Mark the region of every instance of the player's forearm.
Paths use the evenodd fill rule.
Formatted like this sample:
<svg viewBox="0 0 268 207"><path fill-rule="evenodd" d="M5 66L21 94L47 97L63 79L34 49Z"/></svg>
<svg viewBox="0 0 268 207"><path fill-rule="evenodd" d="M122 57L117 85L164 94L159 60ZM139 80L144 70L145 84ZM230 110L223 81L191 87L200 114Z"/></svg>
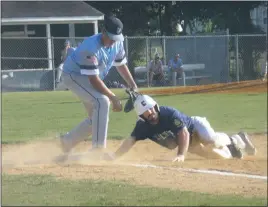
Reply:
<svg viewBox="0 0 268 207"><path fill-rule="evenodd" d="M178 155L186 155L187 151L188 151L189 145L190 136L188 131L187 128L183 128L185 129L181 130L177 136L178 136L178 146L179 144L178 151Z"/></svg>
<svg viewBox="0 0 268 207"><path fill-rule="evenodd" d="M89 80L92 86L99 92L105 95L109 98L112 98L110 97L115 96L113 92L108 88L107 87L101 79L96 75L92 75L88 76L89 78Z"/></svg>
<svg viewBox="0 0 268 207"><path fill-rule="evenodd" d="M127 83L130 88L135 88L133 89L137 88L137 86L127 66L128 65L123 64L125 65L117 66L117 70L121 76Z"/></svg>
<svg viewBox="0 0 268 207"><path fill-rule="evenodd" d="M118 157L122 156L123 155L130 150L135 143L136 142L135 139L131 138L129 138L123 141L123 142L117 151L115 152L115 156Z"/></svg>

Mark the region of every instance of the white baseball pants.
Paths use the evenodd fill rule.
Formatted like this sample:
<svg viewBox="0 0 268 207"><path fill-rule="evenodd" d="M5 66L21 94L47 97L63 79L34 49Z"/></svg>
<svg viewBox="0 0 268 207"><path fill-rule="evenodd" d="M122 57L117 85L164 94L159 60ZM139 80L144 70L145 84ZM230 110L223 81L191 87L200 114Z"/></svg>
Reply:
<svg viewBox="0 0 268 207"><path fill-rule="evenodd" d="M104 95L95 90L93 86L89 82L88 76L84 75L78 75L73 73L69 74L63 72L62 76L63 82L66 86L68 88L80 99L84 106L89 116L69 132L63 136L65 140L71 142L70 144L73 146L89 137L92 133L92 148L106 148L107 133L108 129L109 113L110 102L107 96Z"/></svg>
<svg viewBox="0 0 268 207"><path fill-rule="evenodd" d="M228 135L224 133L219 132L215 132L213 128L212 128L210 124L205 117L194 116L190 118L192 118L194 126L194 131L197 133L200 140L206 143L213 143L217 147L225 146L231 144L231 141Z"/></svg>
<svg viewBox="0 0 268 207"><path fill-rule="evenodd" d="M56 82L60 82L63 70L63 63L61 63L57 69L57 73Z"/></svg>

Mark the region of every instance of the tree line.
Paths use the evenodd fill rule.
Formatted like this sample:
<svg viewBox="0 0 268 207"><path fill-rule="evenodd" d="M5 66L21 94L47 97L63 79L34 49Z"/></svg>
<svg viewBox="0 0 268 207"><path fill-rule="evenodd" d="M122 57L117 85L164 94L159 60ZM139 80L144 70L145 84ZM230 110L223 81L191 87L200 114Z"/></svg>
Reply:
<svg viewBox="0 0 268 207"><path fill-rule="evenodd" d="M263 31L252 23L250 15L251 10L261 5L265 5L267 7L267 1L208 1L204 2L192 1L155 1L141 2L137 1L129 2L106 2L102 1L98 2L86 1L87 3L105 14L112 13L122 20L124 24L124 34L129 36L138 35L164 35L168 36L175 35L179 35L177 29L178 23L182 25L183 30L180 35L186 35L186 32L193 33L196 22L197 21L202 24L204 29L200 32L212 32L229 29L229 34L242 34L263 33ZM189 28L187 32L185 28Z"/></svg>

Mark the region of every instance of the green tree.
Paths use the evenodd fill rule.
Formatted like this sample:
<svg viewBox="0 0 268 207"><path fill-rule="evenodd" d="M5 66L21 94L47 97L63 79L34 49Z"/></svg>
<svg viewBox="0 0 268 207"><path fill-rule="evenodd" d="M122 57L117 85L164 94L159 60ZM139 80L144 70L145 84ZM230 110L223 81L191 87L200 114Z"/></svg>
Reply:
<svg viewBox="0 0 268 207"><path fill-rule="evenodd" d="M178 35L175 26L183 20L184 21L182 34L186 36L186 28L188 27L193 28L193 21L197 20L203 22L205 26L204 31L214 32L215 29L224 31L229 28L230 34L259 34L263 32L251 23L250 10L260 5L263 5L267 2L261 1L242 2L240 1L226 2L222 1L216 2L175 1L164 2L166 1L138 2L91 2L90 0L89 4L104 13L112 12L124 22L124 34L130 36L143 35L154 35L156 30L160 30L160 35L172 36L173 35ZM258 57L257 52L262 53L265 49L262 47L255 47L258 45L265 45L260 41L255 38L251 38L246 41L241 40L239 50L241 58L243 62L244 71L244 75L248 77L254 77L255 75L254 68L251 63L257 62L256 57ZM140 44L137 48L131 52L133 55L138 57L139 51L143 49L144 45ZM149 26L148 27L148 22L153 22Z"/></svg>
<svg viewBox="0 0 268 207"><path fill-rule="evenodd" d="M111 14L113 14L121 20L124 25L124 35L130 36L143 35L148 35L148 23L150 19L150 14L148 11L149 3L147 2L101 2L103 1L97 2L91 2L86 1L86 3L90 4L92 6L105 14L113 13Z"/></svg>

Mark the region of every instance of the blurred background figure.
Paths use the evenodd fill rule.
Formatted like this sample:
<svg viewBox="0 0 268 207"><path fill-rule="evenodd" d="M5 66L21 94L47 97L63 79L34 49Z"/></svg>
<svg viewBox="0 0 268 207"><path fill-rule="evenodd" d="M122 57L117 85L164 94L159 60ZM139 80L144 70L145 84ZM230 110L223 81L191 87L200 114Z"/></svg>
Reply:
<svg viewBox="0 0 268 207"><path fill-rule="evenodd" d="M61 52L61 63L58 67L56 73L57 71L56 78L56 88L57 86L61 81L61 77L63 68L64 61L68 58L67 57L72 54L72 52L77 48L71 47L71 44L69 40L66 40L64 44L64 48Z"/></svg>
<svg viewBox="0 0 268 207"><path fill-rule="evenodd" d="M267 78L267 60L265 64L263 64L262 68L262 72L261 77L262 75L262 81L265 81Z"/></svg>
<svg viewBox="0 0 268 207"><path fill-rule="evenodd" d="M79 47L81 43L80 40L77 44L77 47Z"/></svg>
<svg viewBox="0 0 268 207"><path fill-rule="evenodd" d="M177 85L177 78L180 78L184 76L185 74L184 75L183 64L182 59L181 59L179 54L176 54L169 62L168 66L169 70L169 80L173 81L172 82L172 85L175 86Z"/></svg>
<svg viewBox="0 0 268 207"><path fill-rule="evenodd" d="M161 61L158 53L156 53L154 59L150 61L148 69L148 84L150 87L153 86L153 80L157 81L156 82L156 85L160 85L163 86L165 81L164 77L163 66L162 61Z"/></svg>

